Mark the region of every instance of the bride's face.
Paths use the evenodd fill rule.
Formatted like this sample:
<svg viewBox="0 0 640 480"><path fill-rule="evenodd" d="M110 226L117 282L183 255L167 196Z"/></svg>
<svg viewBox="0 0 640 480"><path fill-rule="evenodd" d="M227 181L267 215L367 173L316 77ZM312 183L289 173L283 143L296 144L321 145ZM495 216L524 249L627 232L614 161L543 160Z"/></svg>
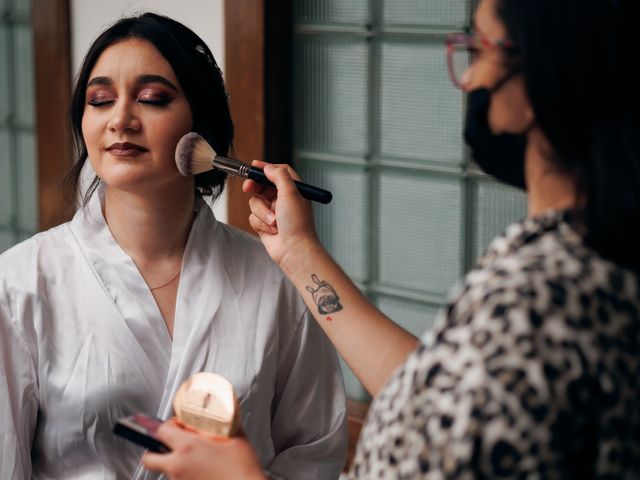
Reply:
<svg viewBox="0 0 640 480"><path fill-rule="evenodd" d="M192 129L193 119L189 103L169 63L150 42L135 37L112 44L100 55L89 77L86 90L86 101L82 122L82 131L92 166L104 184L113 188L138 191L194 181L181 176L176 169L174 158L176 145L180 138Z"/></svg>

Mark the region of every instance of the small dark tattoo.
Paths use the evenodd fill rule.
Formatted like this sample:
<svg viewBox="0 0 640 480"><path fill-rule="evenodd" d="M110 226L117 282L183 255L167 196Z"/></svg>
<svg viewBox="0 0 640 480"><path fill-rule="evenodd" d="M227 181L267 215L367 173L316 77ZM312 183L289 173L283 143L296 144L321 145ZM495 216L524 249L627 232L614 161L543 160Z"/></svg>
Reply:
<svg viewBox="0 0 640 480"><path fill-rule="evenodd" d="M343 309L339 297L335 289L330 284L325 281L320 281L316 274L312 274L311 278L315 282L316 286L306 286L306 290L310 292L314 301L318 307L319 314L328 314L337 312Z"/></svg>

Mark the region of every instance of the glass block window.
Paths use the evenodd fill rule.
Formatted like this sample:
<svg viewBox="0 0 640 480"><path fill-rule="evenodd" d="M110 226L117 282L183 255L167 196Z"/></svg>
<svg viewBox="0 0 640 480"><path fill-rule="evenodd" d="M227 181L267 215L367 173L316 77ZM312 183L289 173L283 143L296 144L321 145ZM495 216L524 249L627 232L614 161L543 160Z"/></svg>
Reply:
<svg viewBox="0 0 640 480"><path fill-rule="evenodd" d="M35 138L35 101L32 31L30 20L30 0L0 0L0 252L35 233L38 227L36 143Z"/></svg>
<svg viewBox="0 0 640 480"><path fill-rule="evenodd" d="M294 5L294 162L303 179L332 190L335 199L329 206L314 206L320 239L354 281L382 311L418 337L430 328L451 287L472 267L491 239L502 232L509 223L525 217L525 194L501 185L480 173L469 160L462 136L465 112L465 97L448 79L444 41L445 33L469 28L474 0L295 0ZM355 400L368 400L364 390L343 362L348 395Z"/></svg>

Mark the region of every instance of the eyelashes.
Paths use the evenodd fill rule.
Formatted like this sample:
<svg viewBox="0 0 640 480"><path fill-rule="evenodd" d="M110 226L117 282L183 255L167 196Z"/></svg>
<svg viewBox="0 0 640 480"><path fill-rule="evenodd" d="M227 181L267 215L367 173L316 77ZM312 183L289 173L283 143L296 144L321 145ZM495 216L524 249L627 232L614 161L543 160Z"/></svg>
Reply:
<svg viewBox="0 0 640 480"><path fill-rule="evenodd" d="M141 96L135 101L140 104L153 106L158 107L163 107L168 105L173 99L168 96L147 96L143 97ZM94 107L100 107L114 104L116 100L112 97L96 96L95 97L91 97L87 100L87 104Z"/></svg>
<svg viewBox="0 0 640 480"><path fill-rule="evenodd" d="M87 104L92 106L97 107L108 105L114 103L114 100L104 100L88 99Z"/></svg>
<svg viewBox="0 0 640 480"><path fill-rule="evenodd" d="M168 105L171 101L172 99L168 97L154 97L150 98L143 98L137 99L138 103L156 106L164 106Z"/></svg>

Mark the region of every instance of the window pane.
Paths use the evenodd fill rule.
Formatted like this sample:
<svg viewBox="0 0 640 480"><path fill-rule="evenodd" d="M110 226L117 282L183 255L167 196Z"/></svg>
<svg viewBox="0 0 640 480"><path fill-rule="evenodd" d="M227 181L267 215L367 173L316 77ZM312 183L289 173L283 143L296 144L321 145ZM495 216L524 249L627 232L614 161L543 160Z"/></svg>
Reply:
<svg viewBox="0 0 640 480"><path fill-rule="evenodd" d="M408 288L445 295L459 277L461 267L460 252L460 227L461 189L458 181L443 177L429 177L406 174L382 173L380 177L380 253L380 283L392 286Z"/></svg>
<svg viewBox="0 0 640 480"><path fill-rule="evenodd" d="M366 130L367 122L367 46L363 40L353 39L323 39L315 38L300 38L295 47L295 64L296 68L295 81L295 142L298 149L343 153L363 156L367 148Z"/></svg>
<svg viewBox="0 0 640 480"><path fill-rule="evenodd" d="M16 95L16 120L19 125L34 126L34 97L35 93L33 79L33 63L32 41L30 28L23 26L16 26L14 32L15 49L14 60L15 81Z"/></svg>
<svg viewBox="0 0 640 480"><path fill-rule="evenodd" d="M297 23L324 23L355 24L363 25L367 23L369 17L367 0L296 0L294 4L295 12L295 19Z"/></svg>
<svg viewBox="0 0 640 480"><path fill-rule="evenodd" d="M21 16L29 16L31 8L31 0L12 0L14 12Z"/></svg>
<svg viewBox="0 0 640 480"><path fill-rule="evenodd" d="M405 25L418 25L449 26L461 28L468 24L468 0L385 0L384 5L384 22L388 24Z"/></svg>
<svg viewBox="0 0 640 480"><path fill-rule="evenodd" d="M396 298L382 296L377 299L377 305L381 311L394 321L419 338L424 334L426 330L432 327L439 309L438 307L427 306L407 300L400 300Z"/></svg>
<svg viewBox="0 0 640 480"><path fill-rule="evenodd" d="M16 241L14 234L10 230L0 229L0 254L12 246Z"/></svg>
<svg viewBox="0 0 640 480"><path fill-rule="evenodd" d="M13 185L12 160L10 157L11 148L10 143L10 136L7 130L0 128L0 227L7 227L10 225L14 209L13 194Z"/></svg>
<svg viewBox="0 0 640 480"><path fill-rule="evenodd" d="M38 223L37 198L38 194L37 189L37 173L35 149L35 139L33 134L29 133L19 133L17 137L17 159L16 166L18 170L18 192L19 196L18 215L18 225L23 230L34 233L37 231Z"/></svg>
<svg viewBox="0 0 640 480"><path fill-rule="evenodd" d="M323 164L313 167L306 162L296 168L304 181L329 190L333 193L333 201L327 205L314 204L314 213L320 240L335 259L355 281L362 281L367 278L366 237L368 223L367 200L367 178L365 172L359 167L346 167Z"/></svg>
<svg viewBox="0 0 640 480"><path fill-rule="evenodd" d="M10 111L9 94L10 88L10 82L9 77L11 70L9 67L9 57L8 53L9 45L8 37L9 31L6 26L0 26L0 124L7 124Z"/></svg>
<svg viewBox="0 0 640 480"><path fill-rule="evenodd" d="M380 145L382 155L394 157L408 157L455 164L463 164L463 154L462 130L463 122L463 94L451 84L446 69L445 50L443 44L431 42L425 43L409 43L387 42L382 45L382 65Z"/></svg>
<svg viewBox="0 0 640 480"><path fill-rule="evenodd" d="M363 402L367 402L371 400L371 398L366 390L359 381L355 375L341 357L339 357L340 364L344 378L346 393L347 397L350 399Z"/></svg>
<svg viewBox="0 0 640 480"><path fill-rule="evenodd" d="M526 195L520 190L487 180L479 180L475 183L474 192L474 202L475 208L474 217L474 231L473 250L476 260L484 253L491 240L503 232L510 223L521 220L526 216Z"/></svg>

